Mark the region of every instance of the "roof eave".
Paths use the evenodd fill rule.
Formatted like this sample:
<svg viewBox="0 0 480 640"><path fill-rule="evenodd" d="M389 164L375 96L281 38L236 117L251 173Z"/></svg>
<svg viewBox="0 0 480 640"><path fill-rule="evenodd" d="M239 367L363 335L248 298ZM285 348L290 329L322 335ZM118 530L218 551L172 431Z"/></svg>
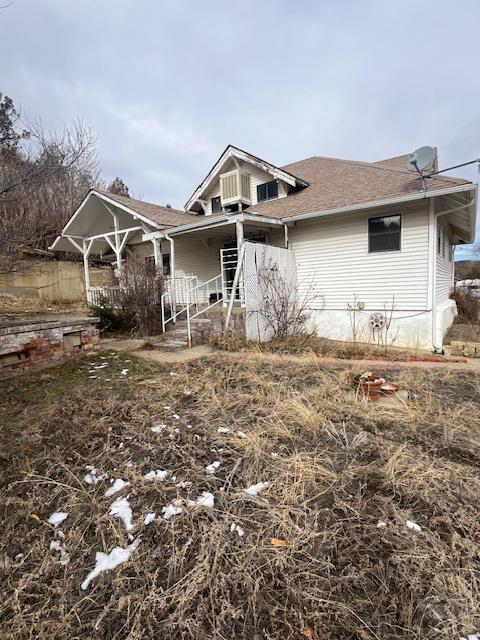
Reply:
<svg viewBox="0 0 480 640"><path fill-rule="evenodd" d="M280 218L285 223L311 219L342 213L352 212L365 209L376 208L393 204L400 204L404 202L411 202L437 196L470 191L477 191L477 185L472 183L432 191L421 192L407 196L399 196L392 198L371 201L363 203L348 205L341 207L310 212L288 216ZM263 215L261 211L256 212L253 208L251 213L257 213Z"/></svg>

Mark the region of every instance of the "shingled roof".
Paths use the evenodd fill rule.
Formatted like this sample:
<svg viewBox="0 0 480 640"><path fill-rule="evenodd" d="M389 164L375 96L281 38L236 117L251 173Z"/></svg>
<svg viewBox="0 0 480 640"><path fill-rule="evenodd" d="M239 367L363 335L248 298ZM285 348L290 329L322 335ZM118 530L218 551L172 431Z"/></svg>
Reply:
<svg viewBox="0 0 480 640"><path fill-rule="evenodd" d="M198 216L181 210L146 202L132 198L118 195L107 191L100 191L96 190L94 191L120 204L150 220L157 225L164 227L171 227L190 223Z"/></svg>
<svg viewBox="0 0 480 640"><path fill-rule="evenodd" d="M397 197L408 196L421 192L421 181L417 175L408 171L405 166L406 156L401 156L373 163L344 160L316 156L284 166L283 169L302 178L310 185L285 197L251 206L247 211L257 212L268 217L279 218L287 218L304 213L310 213L384 200ZM426 180L427 191L431 192L461 185L473 184L469 181L446 176L435 176Z"/></svg>

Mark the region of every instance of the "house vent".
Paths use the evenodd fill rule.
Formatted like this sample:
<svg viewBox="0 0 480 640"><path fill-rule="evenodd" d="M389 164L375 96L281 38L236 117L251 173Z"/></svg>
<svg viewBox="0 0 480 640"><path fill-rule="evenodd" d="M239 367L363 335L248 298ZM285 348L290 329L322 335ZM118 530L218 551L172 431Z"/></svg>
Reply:
<svg viewBox="0 0 480 640"><path fill-rule="evenodd" d="M370 327L373 331L380 330L384 328L386 323L386 319L384 313L378 312L373 312L369 317L368 322Z"/></svg>
<svg viewBox="0 0 480 640"><path fill-rule="evenodd" d="M240 201L250 205L250 175L242 173L238 170L234 170L220 175L220 192L222 205L229 204Z"/></svg>

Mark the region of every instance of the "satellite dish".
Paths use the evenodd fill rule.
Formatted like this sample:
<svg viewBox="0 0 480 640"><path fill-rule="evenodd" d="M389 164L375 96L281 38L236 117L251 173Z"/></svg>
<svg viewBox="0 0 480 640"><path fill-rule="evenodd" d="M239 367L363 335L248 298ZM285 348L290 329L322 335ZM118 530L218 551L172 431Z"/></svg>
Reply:
<svg viewBox="0 0 480 640"><path fill-rule="evenodd" d="M410 155L407 161L407 169L412 172L416 172L420 173L430 165L433 161L435 157L435 152L433 148L429 146L424 146L419 148Z"/></svg>

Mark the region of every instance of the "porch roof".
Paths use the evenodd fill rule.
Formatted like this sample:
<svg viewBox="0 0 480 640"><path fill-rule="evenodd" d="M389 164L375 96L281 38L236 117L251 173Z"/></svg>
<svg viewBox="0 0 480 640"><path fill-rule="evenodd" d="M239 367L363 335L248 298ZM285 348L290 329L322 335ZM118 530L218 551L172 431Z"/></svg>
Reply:
<svg viewBox="0 0 480 640"><path fill-rule="evenodd" d="M168 229L177 225L186 223L193 219L194 215L168 207L161 206L97 190L91 190L65 226L60 237L56 239L51 248L58 251L75 252L81 253L79 245L85 240L92 243L91 252L95 254L105 253L111 250L110 238L115 235L115 218L117 222L117 231L123 232L122 238L128 229L128 243L141 242L142 233L162 229Z"/></svg>
<svg viewBox="0 0 480 640"><path fill-rule="evenodd" d="M160 231L148 232L143 234L142 238L144 241L156 238L174 237L178 235L182 235L193 232L200 233L205 232L224 227L236 225L237 221L252 227L256 227L265 229L271 227L277 228L285 226L283 221L245 212L240 213L235 213L212 215L199 218L197 215L195 222Z"/></svg>

